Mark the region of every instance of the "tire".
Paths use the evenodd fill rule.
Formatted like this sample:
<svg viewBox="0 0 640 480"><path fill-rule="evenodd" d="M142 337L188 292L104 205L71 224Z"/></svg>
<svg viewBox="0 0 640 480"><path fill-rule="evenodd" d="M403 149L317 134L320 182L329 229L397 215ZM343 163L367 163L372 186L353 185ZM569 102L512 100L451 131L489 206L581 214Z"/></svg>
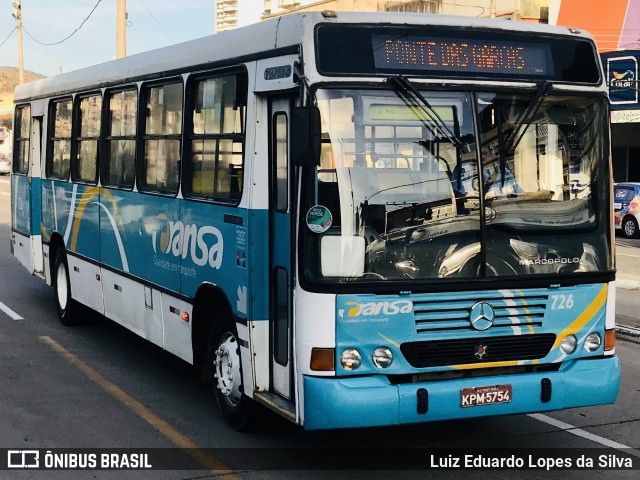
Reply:
<svg viewBox="0 0 640 480"><path fill-rule="evenodd" d="M79 316L78 313L79 306L77 302L72 299L68 266L64 249L61 248L56 251L54 263L54 269L52 277L57 314L61 323L66 326L70 326L77 325Z"/></svg>
<svg viewBox="0 0 640 480"><path fill-rule="evenodd" d="M621 227L623 236L627 238L634 238L638 237L639 230L637 221L634 217L629 215L623 219Z"/></svg>
<svg viewBox="0 0 640 480"><path fill-rule="evenodd" d="M213 391L218 405L226 424L237 431L246 431L255 426L255 406L250 398L245 395L242 380L241 354L236 327L229 312L219 314L210 327L207 336L207 356L202 368L202 375L206 383Z"/></svg>

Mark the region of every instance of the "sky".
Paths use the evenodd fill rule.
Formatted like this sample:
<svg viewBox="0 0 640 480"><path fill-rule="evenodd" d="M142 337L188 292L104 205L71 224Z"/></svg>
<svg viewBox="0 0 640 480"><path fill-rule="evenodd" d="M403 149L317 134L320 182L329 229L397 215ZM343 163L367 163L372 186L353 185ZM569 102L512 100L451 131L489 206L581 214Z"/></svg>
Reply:
<svg viewBox="0 0 640 480"><path fill-rule="evenodd" d="M116 47L116 20L117 0L102 0L88 20L73 36L59 45L45 46L34 41L27 33L42 43L52 43L60 41L72 33L90 13L99 0L22 0L23 23L25 31L23 35L24 69L49 76L71 71L115 59ZM214 0L126 0L129 24L126 31L127 41L126 47L128 55L150 50L213 34L214 30ZM14 0L0 0L0 66L18 66L17 42L17 30L8 36L17 24L12 16Z"/></svg>

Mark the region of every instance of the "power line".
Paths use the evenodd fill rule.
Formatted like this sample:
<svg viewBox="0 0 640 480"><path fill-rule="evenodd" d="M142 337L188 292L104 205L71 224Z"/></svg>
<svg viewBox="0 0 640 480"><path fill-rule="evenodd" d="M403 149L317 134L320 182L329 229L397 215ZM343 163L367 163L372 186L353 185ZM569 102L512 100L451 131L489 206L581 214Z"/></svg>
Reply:
<svg viewBox="0 0 640 480"><path fill-rule="evenodd" d="M10 38L13 33L13 32L17 30L17 27L18 26L14 27L4 40L0 43L0 47Z"/></svg>
<svg viewBox="0 0 640 480"><path fill-rule="evenodd" d="M154 21L160 29L169 40L172 44L176 44L173 40L161 25L147 6L143 0L139 0L145 8Z"/></svg>
<svg viewBox="0 0 640 480"><path fill-rule="evenodd" d="M63 39L59 41L55 42L49 43L42 42L38 40L23 26L23 29L28 36L35 42L41 45L46 46L51 46L60 44L64 42L70 38L78 32L89 19L102 1L103 0L98 0L94 7L92 9L89 14L73 32Z"/></svg>

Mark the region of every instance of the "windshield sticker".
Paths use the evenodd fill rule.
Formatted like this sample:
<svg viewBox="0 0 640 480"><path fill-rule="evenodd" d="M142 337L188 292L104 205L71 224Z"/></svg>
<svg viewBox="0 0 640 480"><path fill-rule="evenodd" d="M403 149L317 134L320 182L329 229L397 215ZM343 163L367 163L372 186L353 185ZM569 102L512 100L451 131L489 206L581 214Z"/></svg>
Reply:
<svg viewBox="0 0 640 480"><path fill-rule="evenodd" d="M308 228L315 233L324 233L332 226L332 213L324 206L320 205L316 205L307 212L306 221Z"/></svg>

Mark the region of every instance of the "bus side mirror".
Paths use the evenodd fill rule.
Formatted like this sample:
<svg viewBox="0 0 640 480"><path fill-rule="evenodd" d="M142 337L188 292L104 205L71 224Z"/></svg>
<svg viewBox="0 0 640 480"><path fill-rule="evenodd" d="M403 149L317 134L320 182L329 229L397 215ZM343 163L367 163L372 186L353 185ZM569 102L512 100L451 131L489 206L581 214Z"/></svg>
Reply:
<svg viewBox="0 0 640 480"><path fill-rule="evenodd" d="M291 144L290 149L291 159L291 163L295 166L303 167L308 166L318 166L320 163L320 150L321 130L320 113L318 107L294 107L291 112L290 131Z"/></svg>

